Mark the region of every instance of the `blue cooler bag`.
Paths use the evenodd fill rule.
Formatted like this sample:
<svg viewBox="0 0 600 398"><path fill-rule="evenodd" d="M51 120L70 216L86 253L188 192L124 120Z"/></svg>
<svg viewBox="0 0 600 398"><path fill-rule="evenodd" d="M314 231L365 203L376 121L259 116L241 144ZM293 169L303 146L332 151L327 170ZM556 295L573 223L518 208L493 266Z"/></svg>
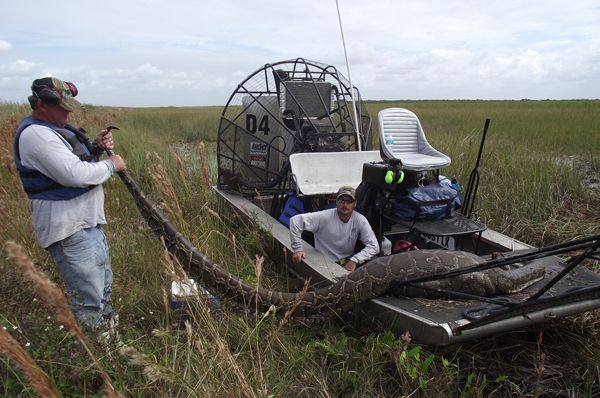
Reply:
<svg viewBox="0 0 600 398"><path fill-rule="evenodd" d="M301 214L305 212L304 203L294 192L290 192L285 195L283 209L281 214L277 220L284 225L289 228L290 218L296 215Z"/></svg>
<svg viewBox="0 0 600 398"><path fill-rule="evenodd" d="M394 212L395 216L404 220L437 220L449 218L455 215L456 209L460 208L460 198L459 193L448 184L435 183L433 184L411 188L407 189L407 195L397 197Z"/></svg>

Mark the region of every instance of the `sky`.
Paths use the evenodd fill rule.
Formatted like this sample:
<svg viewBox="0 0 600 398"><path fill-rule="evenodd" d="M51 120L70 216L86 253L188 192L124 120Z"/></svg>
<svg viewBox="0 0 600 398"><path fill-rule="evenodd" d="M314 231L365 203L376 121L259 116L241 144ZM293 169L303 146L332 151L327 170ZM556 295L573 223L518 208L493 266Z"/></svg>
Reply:
<svg viewBox="0 0 600 398"><path fill-rule="evenodd" d="M118 106L192 106L223 105L240 82L265 64L299 57L333 65L348 77L335 0L176 0L30 1L0 0L0 101L25 102L33 79L45 76L55 76L75 83L79 90L78 100L88 104ZM500 1L450 0L338 0L353 84L360 90L362 98L371 100L468 99L579 99L600 98L600 0L504 0Z"/></svg>

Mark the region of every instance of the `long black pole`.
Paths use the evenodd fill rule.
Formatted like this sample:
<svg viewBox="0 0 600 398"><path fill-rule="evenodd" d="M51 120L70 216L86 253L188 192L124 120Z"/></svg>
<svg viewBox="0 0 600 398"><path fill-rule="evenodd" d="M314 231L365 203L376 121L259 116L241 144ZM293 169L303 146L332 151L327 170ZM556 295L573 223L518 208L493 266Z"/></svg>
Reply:
<svg viewBox="0 0 600 398"><path fill-rule="evenodd" d="M481 140L477 158L475 166L470 175L467 187L464 198L462 210L462 214L466 216L466 217L470 217L473 210L476 194L478 189L480 176L479 171L479 166L487 133L491 120L488 116L485 121L483 132L483 135Z"/></svg>

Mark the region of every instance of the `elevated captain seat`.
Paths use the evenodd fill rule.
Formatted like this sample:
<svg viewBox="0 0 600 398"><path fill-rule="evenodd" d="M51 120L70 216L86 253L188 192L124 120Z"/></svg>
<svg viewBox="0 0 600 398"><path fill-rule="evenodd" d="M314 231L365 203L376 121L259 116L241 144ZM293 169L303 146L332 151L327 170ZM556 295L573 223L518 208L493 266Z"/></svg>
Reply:
<svg viewBox="0 0 600 398"><path fill-rule="evenodd" d="M365 164L363 168L363 181L377 191L374 207L379 217L376 234L382 242L384 237L392 240L400 238L411 242L411 247L416 243L432 243L431 237L439 237L435 244L452 250L461 249L467 245L474 247L476 253L482 232L486 229L485 225L453 212L456 207L456 190L444 186L439 181L439 169L450 165L452 159L435 149L428 143L419 120L413 112L402 108L387 108L378 113L381 156L385 162L379 163ZM442 212L436 215L427 212L441 205ZM393 205L392 210L387 212L382 211L390 201ZM430 176L435 178L436 183L432 183ZM429 206L428 211L422 210Z"/></svg>
<svg viewBox="0 0 600 398"><path fill-rule="evenodd" d="M419 120L413 112L402 108L388 108L380 111L378 115L380 143L381 154L383 159L389 161L400 161L403 169L417 172L428 170L436 170L450 165L451 159L447 156L433 148L428 142Z"/></svg>

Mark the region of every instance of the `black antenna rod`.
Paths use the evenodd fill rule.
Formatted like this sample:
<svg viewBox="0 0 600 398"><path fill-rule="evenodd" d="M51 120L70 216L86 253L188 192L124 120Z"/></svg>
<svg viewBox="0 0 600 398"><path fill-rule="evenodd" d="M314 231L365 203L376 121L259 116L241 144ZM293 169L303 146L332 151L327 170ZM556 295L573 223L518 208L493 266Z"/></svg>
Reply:
<svg viewBox="0 0 600 398"><path fill-rule="evenodd" d="M479 170L479 166L487 133L491 120L488 116L485 121L483 132L482 140L481 140L475 167L472 171L470 175L467 187L464 198L464 201L462 209L462 214L470 219L474 206L475 199L479 184L480 176Z"/></svg>

